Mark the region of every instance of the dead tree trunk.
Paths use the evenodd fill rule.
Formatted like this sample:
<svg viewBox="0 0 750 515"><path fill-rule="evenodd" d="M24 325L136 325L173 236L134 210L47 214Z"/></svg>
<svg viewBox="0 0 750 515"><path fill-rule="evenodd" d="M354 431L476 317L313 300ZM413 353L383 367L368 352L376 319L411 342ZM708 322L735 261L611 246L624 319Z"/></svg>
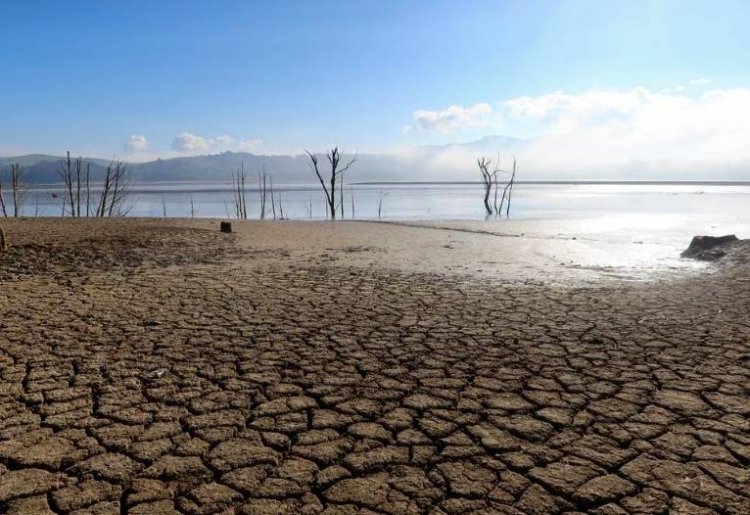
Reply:
<svg viewBox="0 0 750 515"><path fill-rule="evenodd" d="M337 185L337 181L356 161L356 155L345 165L341 166L342 155L337 147L335 147L325 155L330 163L330 174L327 185L319 168L319 161L317 156L306 150L306 152L311 161L311 166L323 189L328 212L332 220L336 220L336 214L339 207L336 203ZM340 193L340 205L343 217L343 189ZM339 188L343 187L343 179L340 184Z"/></svg>
<svg viewBox="0 0 750 515"><path fill-rule="evenodd" d="M487 217L493 215L493 208L490 204L489 200L494 181L496 175L496 171L490 171L490 168L492 161L485 157L480 157L477 162L481 174L484 191L484 196L483 201Z"/></svg>
<svg viewBox="0 0 750 515"><path fill-rule="evenodd" d="M8 246L7 247L7 242L4 230L1 225L0 227L0 252L6 251Z"/></svg>
<svg viewBox="0 0 750 515"><path fill-rule="evenodd" d="M234 171L232 175L234 209L234 214L237 219L247 219L246 200L245 171L244 173L244 162L241 162L241 168L237 172L236 177Z"/></svg>
<svg viewBox="0 0 750 515"><path fill-rule="evenodd" d="M24 194L23 179L23 169L19 164L15 164L10 167L11 175L11 182L13 205L14 210L13 214L14 218L19 216L22 208Z"/></svg>
<svg viewBox="0 0 750 515"><path fill-rule="evenodd" d="M80 218L81 214L81 185L82 161L82 157L78 156L80 157L76 161L76 195L75 216Z"/></svg>
<svg viewBox="0 0 750 515"><path fill-rule="evenodd" d="M86 183L86 217L88 218L90 215L90 163L87 163L86 170L86 179L85 177Z"/></svg>
<svg viewBox="0 0 750 515"><path fill-rule="evenodd" d="M63 162L58 173L64 181L67 195L67 199L64 198L63 205L67 204L70 210L71 216L75 216L75 203L73 189L73 172L72 163L69 150L66 154L66 158ZM63 208L63 213L65 212L65 208Z"/></svg>
<svg viewBox="0 0 750 515"><path fill-rule="evenodd" d="M264 221L266 214L267 190L267 176L264 167L258 176L259 186L260 207L260 211L259 218Z"/></svg>
<svg viewBox="0 0 750 515"><path fill-rule="evenodd" d="M6 218L8 217L7 211L5 203L3 190L2 181L2 176L0 176L0 213L2 213L2 216Z"/></svg>
<svg viewBox="0 0 750 515"><path fill-rule="evenodd" d="M130 191L131 184L127 175L127 165L120 161L113 161L107 166L102 191L96 211L95 217L102 217L123 216L130 210L125 208L124 203Z"/></svg>
<svg viewBox="0 0 750 515"><path fill-rule="evenodd" d="M509 213L512 196L512 191L515 179L516 173L516 160L514 156L513 163L511 172L511 177L504 187L499 209L498 213L501 214L504 205L507 198L506 211L506 219L509 215Z"/></svg>
<svg viewBox="0 0 750 515"><path fill-rule="evenodd" d="M501 169L499 165L499 155L494 168L490 169L492 162L489 158L484 157L480 157L477 161L482 177L484 192L483 202L487 216L494 214L501 218L503 211L503 207L505 207L505 216L509 217L510 206L516 173L516 160L513 156L512 169L509 171ZM509 174L510 176L507 182L500 180L501 174ZM498 192L502 182L503 189L502 194L498 205ZM490 203L490 198L494 188L494 197L492 205Z"/></svg>
<svg viewBox="0 0 750 515"><path fill-rule="evenodd" d="M96 217L104 217L106 213L107 204L111 186L111 181L112 169L113 165L111 162L107 167L105 175L104 182L96 213Z"/></svg>

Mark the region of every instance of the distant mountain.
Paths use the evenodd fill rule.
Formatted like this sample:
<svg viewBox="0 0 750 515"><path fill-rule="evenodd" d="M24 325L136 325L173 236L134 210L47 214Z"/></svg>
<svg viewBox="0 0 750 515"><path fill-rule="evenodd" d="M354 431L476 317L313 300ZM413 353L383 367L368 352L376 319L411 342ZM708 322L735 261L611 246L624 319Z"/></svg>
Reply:
<svg viewBox="0 0 750 515"><path fill-rule="evenodd" d="M358 154L356 165L352 168L348 179L353 182L427 180L476 180L475 158L482 154L494 157L499 152L506 157L524 147L525 140L495 136L490 136L478 141L460 144L420 146L389 154ZM199 181L231 181L231 174L243 166L247 174L253 176L263 169L278 182L313 182L317 180L309 167L309 159L306 155L286 156L225 152L218 154L160 159L142 163L128 164L132 180L140 182ZM6 179L10 163L18 163L23 166L28 180L35 184L60 183L59 170L65 157L39 154L14 157L0 157L0 179ZM97 181L103 176L109 161L95 158L84 158L84 162L90 164L92 176ZM348 159L353 154L345 154L344 159ZM322 159L323 168L328 164Z"/></svg>

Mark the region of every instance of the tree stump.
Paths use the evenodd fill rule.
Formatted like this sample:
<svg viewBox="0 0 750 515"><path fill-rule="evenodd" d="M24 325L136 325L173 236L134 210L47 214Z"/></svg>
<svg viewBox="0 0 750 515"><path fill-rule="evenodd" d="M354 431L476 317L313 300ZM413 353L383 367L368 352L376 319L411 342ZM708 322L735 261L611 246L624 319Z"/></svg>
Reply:
<svg viewBox="0 0 750 515"><path fill-rule="evenodd" d="M2 227L0 225L0 252L6 251L7 249L7 243L5 233Z"/></svg>
<svg viewBox="0 0 750 515"><path fill-rule="evenodd" d="M220 231L223 233L232 233L232 226L231 222L226 222L222 221L220 224Z"/></svg>

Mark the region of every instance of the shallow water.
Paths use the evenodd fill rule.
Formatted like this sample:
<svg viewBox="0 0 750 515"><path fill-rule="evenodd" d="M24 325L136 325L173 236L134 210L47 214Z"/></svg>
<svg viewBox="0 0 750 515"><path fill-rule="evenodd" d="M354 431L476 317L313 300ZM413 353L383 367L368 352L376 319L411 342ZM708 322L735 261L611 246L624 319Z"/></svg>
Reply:
<svg viewBox="0 0 750 515"><path fill-rule="evenodd" d="M514 188L510 216L515 219L548 219L635 214L652 216L649 223L654 223L654 215L697 215L716 216L726 219L747 220L750 203L750 186L702 185L641 185L619 184L595 185L521 185ZM344 217L360 219L409 220L485 220L481 186L477 185L456 184L448 185L390 185L346 185L344 193ZM147 217L181 217L224 218L233 216L231 184L218 183L150 183L134 186L128 200L129 215ZM276 187L274 198L276 216L300 220L325 218L324 194L314 185L287 184ZM27 192L23 213L28 216L60 216L64 192L59 186L32 188ZM248 218L258 218L261 212L258 191L248 190L246 197ZM266 218L273 218L272 203L268 198Z"/></svg>

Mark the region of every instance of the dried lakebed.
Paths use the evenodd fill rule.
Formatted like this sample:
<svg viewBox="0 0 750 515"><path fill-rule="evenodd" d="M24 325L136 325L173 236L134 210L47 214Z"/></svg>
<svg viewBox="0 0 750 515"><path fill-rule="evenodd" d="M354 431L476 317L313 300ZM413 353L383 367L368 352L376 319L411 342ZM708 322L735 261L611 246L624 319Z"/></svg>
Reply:
<svg viewBox="0 0 750 515"><path fill-rule="evenodd" d="M403 513L750 513L750 287L746 263L671 282L560 288L514 285L450 275L407 273L295 259L282 250L251 252L232 236L160 222L114 221L91 224L41 220L4 223L13 247L0 258L0 512L12 514Z"/></svg>

